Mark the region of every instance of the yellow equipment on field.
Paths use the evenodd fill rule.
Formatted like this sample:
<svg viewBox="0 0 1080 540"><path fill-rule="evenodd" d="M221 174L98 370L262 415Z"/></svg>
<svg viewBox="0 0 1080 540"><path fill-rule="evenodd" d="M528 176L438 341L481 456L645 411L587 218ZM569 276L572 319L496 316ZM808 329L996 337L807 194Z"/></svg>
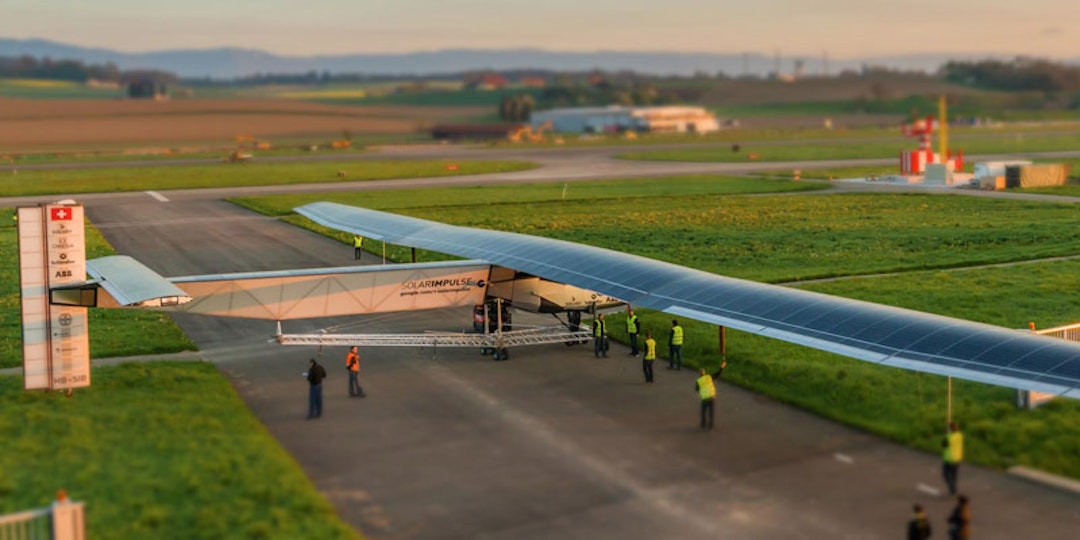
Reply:
<svg viewBox="0 0 1080 540"><path fill-rule="evenodd" d="M551 121L547 121L540 125L534 130L531 125L522 125L507 134L507 140L514 143L527 142L544 142L544 138L545 132L553 129L553 125Z"/></svg>
<svg viewBox="0 0 1080 540"><path fill-rule="evenodd" d="M252 150L268 150L271 148L271 144L267 141L260 140L254 136L248 135L238 135L236 138L237 148L241 150L245 148Z"/></svg>

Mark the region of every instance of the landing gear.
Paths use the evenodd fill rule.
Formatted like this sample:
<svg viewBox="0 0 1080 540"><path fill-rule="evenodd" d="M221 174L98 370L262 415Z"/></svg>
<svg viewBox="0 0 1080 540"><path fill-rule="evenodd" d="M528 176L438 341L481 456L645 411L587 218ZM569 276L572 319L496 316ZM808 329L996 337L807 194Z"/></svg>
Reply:
<svg viewBox="0 0 1080 540"><path fill-rule="evenodd" d="M567 326L569 330L575 332L581 330L581 311L567 311ZM564 343L567 346L573 346L578 344L585 343L584 341L569 341Z"/></svg>
<svg viewBox="0 0 1080 540"><path fill-rule="evenodd" d="M499 348L485 347L481 349L481 354L485 356L491 354L493 361L503 361L509 359L509 348Z"/></svg>

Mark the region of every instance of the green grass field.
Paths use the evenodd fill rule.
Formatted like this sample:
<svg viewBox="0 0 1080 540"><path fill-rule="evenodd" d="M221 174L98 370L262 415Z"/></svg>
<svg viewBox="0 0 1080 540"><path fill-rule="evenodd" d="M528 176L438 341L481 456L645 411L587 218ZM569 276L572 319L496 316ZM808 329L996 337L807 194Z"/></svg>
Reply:
<svg viewBox="0 0 1080 540"><path fill-rule="evenodd" d="M77 391L71 399L58 392L23 392L21 376L0 376L0 402L4 411L0 418L0 514L49 505L59 489L64 488L73 500L86 501L88 538L132 539L249 538L360 538L336 514L292 458L248 410L228 382L212 365L198 362L159 362L94 368L91 387Z"/></svg>
<svg viewBox="0 0 1080 540"><path fill-rule="evenodd" d="M514 198L528 198L527 192L548 193L549 201L497 205L483 193L498 194L471 187L454 195L435 190L422 206L408 201L408 192L372 192L273 197L260 200L236 199L241 204L265 213L281 215L293 206L321 199L382 209L394 209L420 218L540 235L621 250L731 276L768 282L781 282L862 274L948 268L1080 254L1080 239L1072 231L1080 215L1076 205L921 194L890 195L840 194L817 197L767 196L727 196L717 187L711 195L699 191L692 197L677 195L618 195L560 199L560 184L514 188ZM749 186L784 185L817 189L823 185L759 179L725 179L717 185ZM610 182L607 188L618 191L619 182ZM674 185L671 181L657 181L668 188ZM635 231L632 240L628 240L626 230ZM600 204L606 211L594 211Z"/></svg>
<svg viewBox="0 0 1080 540"><path fill-rule="evenodd" d="M888 277L863 277L803 285L810 289L1022 329L1033 319L1041 328L1075 322L1078 317L1070 294L1080 261L1047 262L990 268L965 267L1080 254L1080 238L1072 232L1080 216L1076 205L932 195L728 195L724 191L638 195L612 181L608 192L566 200L554 186L517 186L508 202L494 205L498 194L487 192L480 203L462 205L473 195L466 190L437 190L410 204L408 192L322 195L316 198L279 197L237 201L275 215L310 200L327 200L382 209L444 222L534 234L607 247L737 277L776 282L831 276L841 277L878 272L900 272ZM928 452L937 453L945 415L945 379L871 364L752 335L730 331L726 380ZM1016 411L1012 390L957 380L955 387L955 414L969 435L969 460L995 467L1023 464L1080 478L1080 404L1064 399L1035 411ZM685 354L691 365L715 365L718 360L715 326L684 320L688 338ZM663 349L669 315L641 310L646 329L656 329ZM608 326L618 338L621 317L615 315ZM722 183L752 182L745 179L724 179ZM388 251L403 260L407 251ZM669 188L675 183L668 179L658 183Z"/></svg>
<svg viewBox="0 0 1080 540"><path fill-rule="evenodd" d="M10 78L0 78L0 97L36 99L114 99L125 96L123 90L116 88L94 88L78 82L38 79Z"/></svg>
<svg viewBox="0 0 1080 540"><path fill-rule="evenodd" d="M378 161L293 162L279 163L260 162L162 167L130 167L74 169L23 170L13 174L7 171L0 176L0 197L67 193L110 192L297 184L465 175L526 170L536 166L529 163L506 161L405 161L385 160Z"/></svg>

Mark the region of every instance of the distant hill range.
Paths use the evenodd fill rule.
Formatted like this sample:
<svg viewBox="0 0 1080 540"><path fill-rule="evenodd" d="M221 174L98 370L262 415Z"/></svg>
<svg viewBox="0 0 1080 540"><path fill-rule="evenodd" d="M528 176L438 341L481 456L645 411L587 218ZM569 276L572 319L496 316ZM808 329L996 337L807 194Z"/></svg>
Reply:
<svg viewBox="0 0 1080 540"><path fill-rule="evenodd" d="M801 72L806 75L837 74L844 70L858 70L865 66L878 66L894 69L933 72L949 60L969 60L987 58L1008 58L1008 55L992 54L979 55L925 54L839 59L792 55L779 58L757 53L706 53L601 51L585 52L561 52L532 49L480 50L460 49L394 54L351 54L327 56L287 57L250 49L228 48L129 53L97 48L87 48L45 40L0 38L0 56L30 56L77 60L90 64L115 63L121 70L154 69L171 72L186 78L232 79L258 74L295 74L313 71L346 74L427 76L481 70L535 69L557 71L626 70L655 75L692 75L698 72L714 75L719 71L731 76L763 76L772 72L795 73L797 63L801 63Z"/></svg>

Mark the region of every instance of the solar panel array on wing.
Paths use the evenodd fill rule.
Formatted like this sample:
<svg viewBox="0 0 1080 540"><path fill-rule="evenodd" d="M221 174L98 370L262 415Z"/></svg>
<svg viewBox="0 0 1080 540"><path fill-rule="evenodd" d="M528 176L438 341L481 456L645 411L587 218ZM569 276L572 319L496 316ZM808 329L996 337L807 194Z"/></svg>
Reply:
<svg viewBox="0 0 1080 540"><path fill-rule="evenodd" d="M870 361L995 384L1044 391L1080 398L1080 346L1073 343L987 325L909 310L721 276L624 253L562 241L512 233L459 227L332 203L312 203L296 210L320 224L390 242L476 259L616 297L635 305L687 316Z"/></svg>

